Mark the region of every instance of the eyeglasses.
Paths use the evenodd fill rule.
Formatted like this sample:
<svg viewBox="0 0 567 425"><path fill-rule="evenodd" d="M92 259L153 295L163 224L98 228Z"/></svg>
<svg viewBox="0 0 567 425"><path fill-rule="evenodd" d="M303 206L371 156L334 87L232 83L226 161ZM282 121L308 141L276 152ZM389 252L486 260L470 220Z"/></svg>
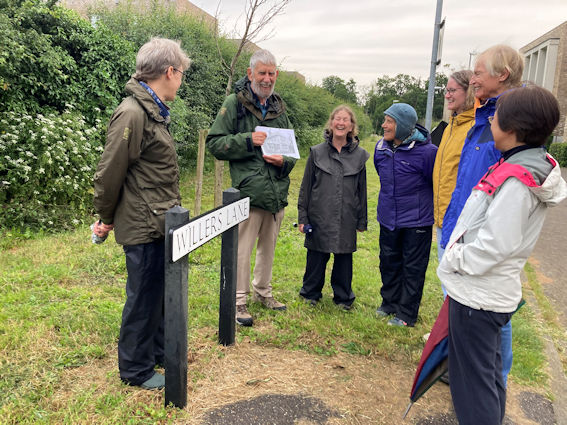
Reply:
<svg viewBox="0 0 567 425"><path fill-rule="evenodd" d="M494 119L494 116L489 116L488 119L489 124L492 124Z"/></svg>
<svg viewBox="0 0 567 425"><path fill-rule="evenodd" d="M182 79L184 79L186 75L185 72L186 71L182 71L174 67L173 66L173 70L182 74Z"/></svg>
<svg viewBox="0 0 567 425"><path fill-rule="evenodd" d="M452 95L458 90L463 88L458 87L460 88L446 88L444 89L444 93L445 95L448 94Z"/></svg>

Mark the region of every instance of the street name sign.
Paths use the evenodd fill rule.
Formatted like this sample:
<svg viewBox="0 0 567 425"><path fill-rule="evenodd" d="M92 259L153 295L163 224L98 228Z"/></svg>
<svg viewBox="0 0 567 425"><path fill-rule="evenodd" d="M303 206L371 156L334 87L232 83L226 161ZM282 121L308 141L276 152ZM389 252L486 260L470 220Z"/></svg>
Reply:
<svg viewBox="0 0 567 425"><path fill-rule="evenodd" d="M249 197L246 197L230 204L219 208L192 220L188 223L176 229L170 230L171 236L171 262L175 262L195 249L234 226L249 218Z"/></svg>

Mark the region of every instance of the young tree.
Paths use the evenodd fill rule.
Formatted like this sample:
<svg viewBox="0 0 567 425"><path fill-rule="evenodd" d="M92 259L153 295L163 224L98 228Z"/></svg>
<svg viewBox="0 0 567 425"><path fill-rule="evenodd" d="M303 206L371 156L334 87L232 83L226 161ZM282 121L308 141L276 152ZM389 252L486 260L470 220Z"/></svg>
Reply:
<svg viewBox="0 0 567 425"><path fill-rule="evenodd" d="M260 37L261 33L265 30L268 24L277 16L283 13L286 6L292 0L246 0L245 7L245 24L243 32L237 38L239 41L237 50L229 64L224 60L219 48L219 54L228 78L226 88L226 97L232 92L232 83L237 62L246 45L252 42L256 43L272 38L273 30ZM221 3L219 2L216 15L217 18L215 22L218 24L218 13ZM218 26L215 33L218 37Z"/></svg>

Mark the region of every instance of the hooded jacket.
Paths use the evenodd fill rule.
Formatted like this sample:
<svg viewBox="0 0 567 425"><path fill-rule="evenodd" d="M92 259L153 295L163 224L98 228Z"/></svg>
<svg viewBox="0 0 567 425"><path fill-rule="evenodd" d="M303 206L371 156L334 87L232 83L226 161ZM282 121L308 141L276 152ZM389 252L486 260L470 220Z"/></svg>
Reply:
<svg viewBox="0 0 567 425"><path fill-rule="evenodd" d="M451 199L451 196L455 188L461 152L468 132L474 123L474 107L457 115L451 117L449 125L445 128L436 156L433 172L434 214L435 223L437 227L442 227L444 215Z"/></svg>
<svg viewBox="0 0 567 425"><path fill-rule="evenodd" d="M454 228L458 218L473 188L487 171L489 167L498 161L501 157L501 153L495 148L489 118L495 115L498 96L489 99L475 110L475 123L468 133L461 154L458 170L456 184L448 207L443 218L441 247L446 247L449 238Z"/></svg>
<svg viewBox="0 0 567 425"><path fill-rule="evenodd" d="M278 128L292 128L291 124L285 110L285 104L278 94L274 93L267 99L268 109L264 119L258 102L250 87L250 80L245 76L235 84L235 92L226 98L208 134L206 143L209 150L217 160L228 160L233 187L240 190L241 198L250 197L250 206L260 208L275 214L287 205L287 196L290 182L289 175L295 164L296 160L290 157L284 156L284 165L280 168L268 163L263 158L261 147L253 145L251 135L257 126L264 126Z"/></svg>
<svg viewBox="0 0 567 425"><path fill-rule="evenodd" d="M313 232L305 235L305 248L321 252L342 254L355 252L357 248L357 230L363 231L367 229L367 207L366 162L370 155L360 146L357 138L349 139L340 152L332 145L332 135L326 131L325 136L326 141L311 148L306 165L298 199L298 223L303 224L312 224Z"/></svg>
<svg viewBox="0 0 567 425"><path fill-rule="evenodd" d="M548 208L554 206L567 197L567 185L561 176L560 168L556 161L541 148L522 150L497 163L473 190L456 224L437 272L450 297L462 304L472 308L502 313L514 312L521 300L522 292L520 274L540 234ZM505 163L521 165L521 173L508 173L508 168L503 167Z"/></svg>
<svg viewBox="0 0 567 425"><path fill-rule="evenodd" d="M132 78L126 83L125 91L131 95L124 99L114 112L109 122L105 147L94 177L94 207L104 224L114 224L116 242L123 245L132 245L152 242L164 238L165 226L165 212L170 208L180 204L181 200L179 190L179 170L174 142L168 130L169 116L165 118L160 115L160 109L151 96L139 83L136 79Z"/></svg>
<svg viewBox="0 0 567 425"><path fill-rule="evenodd" d="M410 136L397 147L382 138L376 145L374 155L374 164L380 179L380 189L377 210L377 219L380 224L391 230L403 228L431 226L434 222L433 215L433 199L432 176L437 147L431 143L429 132L423 126L417 125L415 129Z"/></svg>

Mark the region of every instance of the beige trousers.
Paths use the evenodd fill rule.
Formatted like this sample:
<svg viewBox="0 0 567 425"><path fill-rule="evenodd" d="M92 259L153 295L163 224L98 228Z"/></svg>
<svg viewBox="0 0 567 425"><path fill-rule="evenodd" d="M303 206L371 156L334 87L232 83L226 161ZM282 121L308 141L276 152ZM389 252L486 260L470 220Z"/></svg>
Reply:
<svg viewBox="0 0 567 425"><path fill-rule="evenodd" d="M239 223L238 242L236 305L245 305L247 296L250 291L251 263L251 255L257 239L256 256L252 285L256 293L264 297L272 297L272 290L271 283L273 262L277 238L284 215L283 208L274 215L268 211L259 208L251 207L248 220Z"/></svg>

